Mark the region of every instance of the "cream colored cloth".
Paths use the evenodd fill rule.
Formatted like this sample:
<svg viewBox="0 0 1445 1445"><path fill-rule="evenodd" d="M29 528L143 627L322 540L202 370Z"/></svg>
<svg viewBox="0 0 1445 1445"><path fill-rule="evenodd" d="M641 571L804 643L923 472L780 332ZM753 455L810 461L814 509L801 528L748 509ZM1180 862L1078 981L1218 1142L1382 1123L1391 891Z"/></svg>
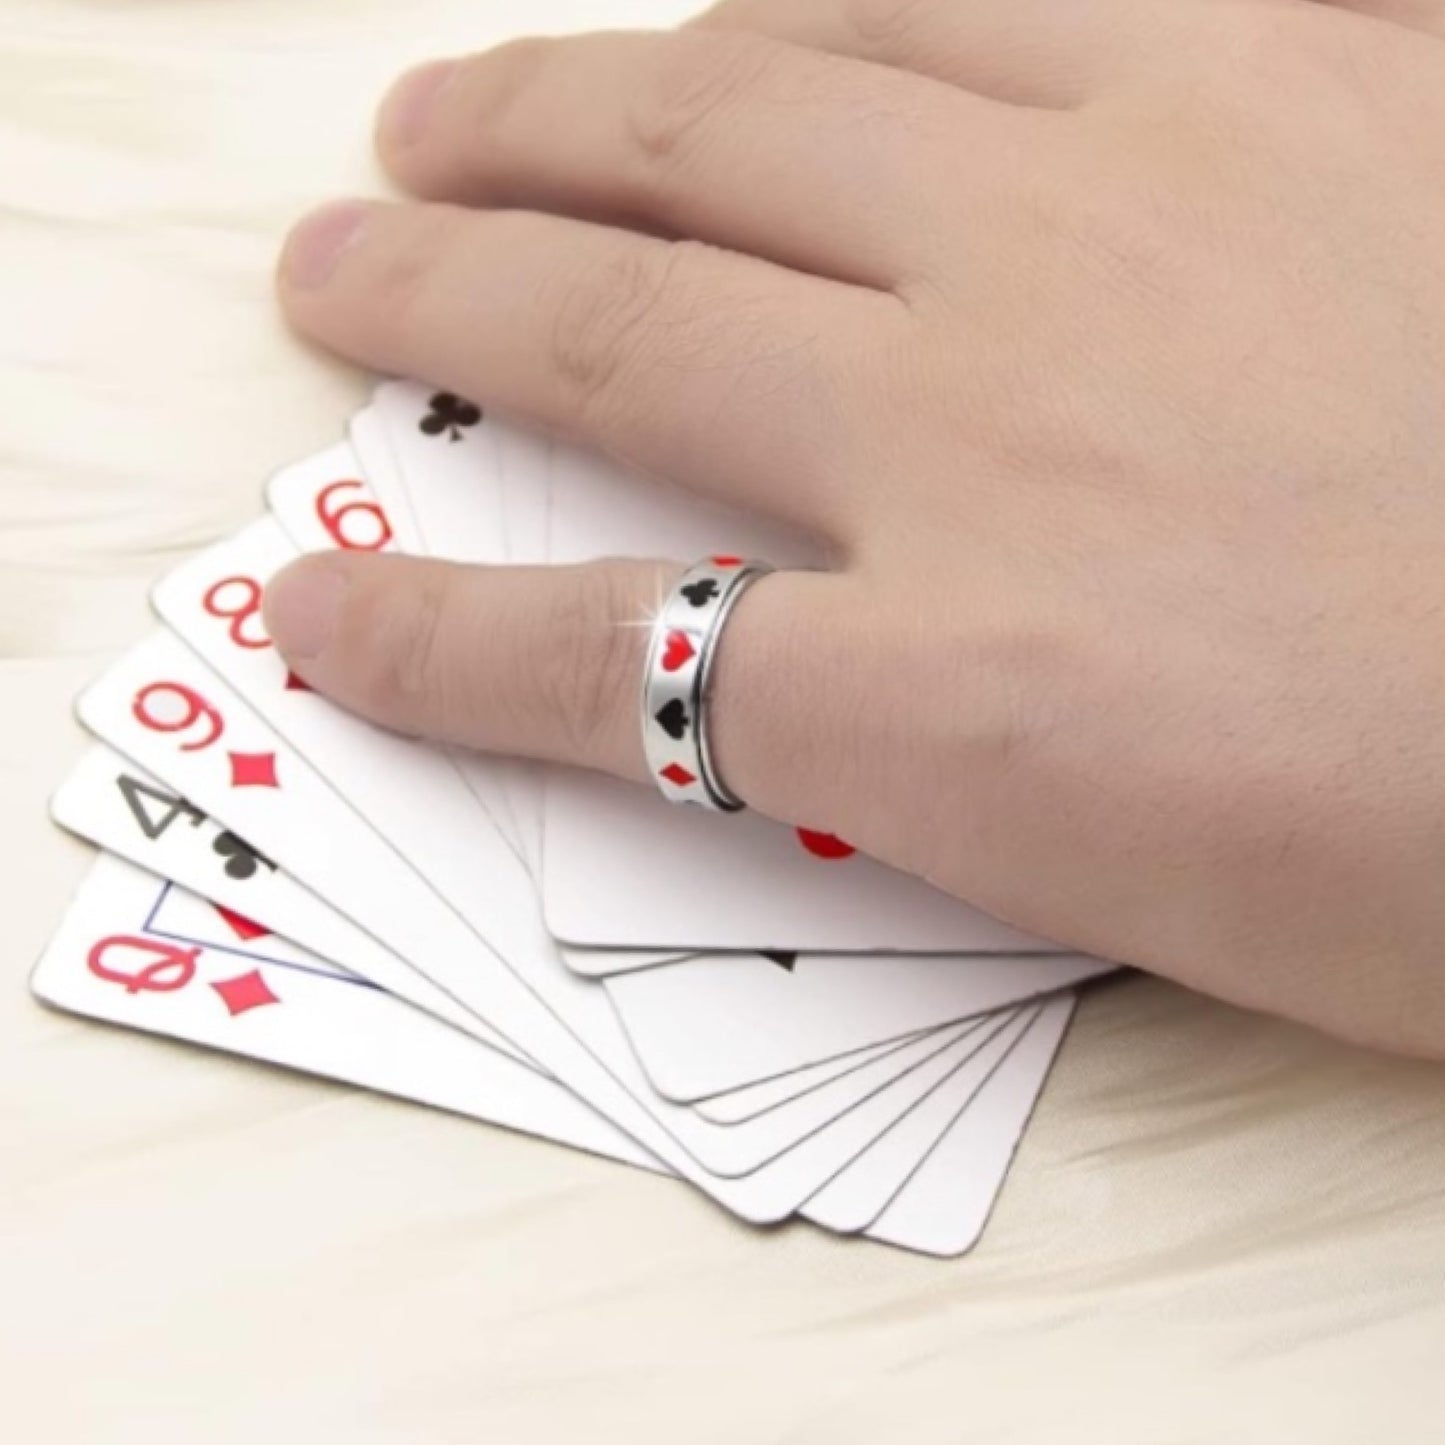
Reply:
<svg viewBox="0 0 1445 1445"><path fill-rule="evenodd" d="M1103 990L1084 1007L982 1246L970 1259L944 1264L807 1230L750 1231L679 1185L421 1109L48 1013L29 1000L25 976L86 864L85 852L46 822L45 797L83 745L68 708L79 684L149 627L145 588L162 568L255 515L268 471L335 438L365 383L288 340L269 302L269 266L286 222L317 197L378 185L367 154L371 107L386 78L412 58L482 45L521 29L672 21L680 4L414 0L0 0L0 951L0 1436L19 1445L442 1442L997 1442L1437 1441L1445 1438L1445 1070L1382 1060L1146 982Z"/></svg>

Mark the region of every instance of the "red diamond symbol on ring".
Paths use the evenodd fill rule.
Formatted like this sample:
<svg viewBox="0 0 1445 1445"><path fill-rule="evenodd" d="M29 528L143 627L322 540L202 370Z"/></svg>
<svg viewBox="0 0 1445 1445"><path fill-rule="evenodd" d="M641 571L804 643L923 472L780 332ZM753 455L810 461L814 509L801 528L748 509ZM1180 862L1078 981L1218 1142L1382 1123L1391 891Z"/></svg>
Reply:
<svg viewBox="0 0 1445 1445"><path fill-rule="evenodd" d="M660 770L660 776L678 788L686 788L697 782L697 777L679 763L672 763Z"/></svg>
<svg viewBox="0 0 1445 1445"><path fill-rule="evenodd" d="M282 1001L274 993L258 970L253 969L249 972L211 985L221 998L229 1013L234 1017L267 1005L276 1004Z"/></svg>
<svg viewBox="0 0 1445 1445"><path fill-rule="evenodd" d="M279 787L276 769L276 755L272 753L249 754L232 752L228 754L231 767L231 785L236 788L251 786Z"/></svg>

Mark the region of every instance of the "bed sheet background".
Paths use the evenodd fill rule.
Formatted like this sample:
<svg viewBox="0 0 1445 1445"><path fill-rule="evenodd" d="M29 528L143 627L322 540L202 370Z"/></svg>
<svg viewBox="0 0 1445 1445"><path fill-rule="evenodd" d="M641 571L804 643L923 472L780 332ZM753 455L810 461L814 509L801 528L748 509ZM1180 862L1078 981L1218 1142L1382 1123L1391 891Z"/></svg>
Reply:
<svg viewBox="0 0 1445 1445"><path fill-rule="evenodd" d="M367 149L371 108L386 79L409 61L536 29L670 22L685 4L347 0L0 0L0 1172L0 1416L7 1439L37 1442L555 1442L1140 1441L1439 1439L1445 1391L1445 1070L1383 1060L1147 982L1104 990L1086 1004L984 1243L972 1258L946 1265L806 1231L755 1234L668 1182L397 1103L80 1023L32 1004L24 980L87 859L45 821L45 797L83 745L68 706L78 684L148 627L146 586L162 568L252 517L269 470L335 437L365 384L288 339L268 301L271 258L287 221L323 194L378 187Z"/></svg>

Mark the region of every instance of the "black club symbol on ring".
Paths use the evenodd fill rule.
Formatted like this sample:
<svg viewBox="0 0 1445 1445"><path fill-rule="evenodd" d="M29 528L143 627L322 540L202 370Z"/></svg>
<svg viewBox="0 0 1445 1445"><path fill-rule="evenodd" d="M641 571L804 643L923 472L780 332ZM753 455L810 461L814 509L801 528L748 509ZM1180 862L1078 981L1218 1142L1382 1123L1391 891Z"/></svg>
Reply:
<svg viewBox="0 0 1445 1445"><path fill-rule="evenodd" d="M426 435L436 437L446 435L453 444L463 439L464 429L478 425L482 419L481 408L451 393L437 393L431 397L428 412L419 423L420 430Z"/></svg>

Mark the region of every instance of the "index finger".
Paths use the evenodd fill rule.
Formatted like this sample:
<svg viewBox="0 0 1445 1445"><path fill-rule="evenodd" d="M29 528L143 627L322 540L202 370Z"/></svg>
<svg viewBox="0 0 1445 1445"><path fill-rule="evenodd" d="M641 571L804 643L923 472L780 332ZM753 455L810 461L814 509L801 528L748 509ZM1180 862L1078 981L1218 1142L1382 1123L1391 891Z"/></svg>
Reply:
<svg viewBox="0 0 1445 1445"><path fill-rule="evenodd" d="M892 296L787 270L762 260L689 241L671 241L580 221L526 212L487 212L440 205L349 204L322 209L294 231L281 266L280 296L291 323L330 349L381 372L417 377L602 450L626 463L731 503L773 515L845 545L850 540L857 488L846 377L909 321L906 308Z"/></svg>

